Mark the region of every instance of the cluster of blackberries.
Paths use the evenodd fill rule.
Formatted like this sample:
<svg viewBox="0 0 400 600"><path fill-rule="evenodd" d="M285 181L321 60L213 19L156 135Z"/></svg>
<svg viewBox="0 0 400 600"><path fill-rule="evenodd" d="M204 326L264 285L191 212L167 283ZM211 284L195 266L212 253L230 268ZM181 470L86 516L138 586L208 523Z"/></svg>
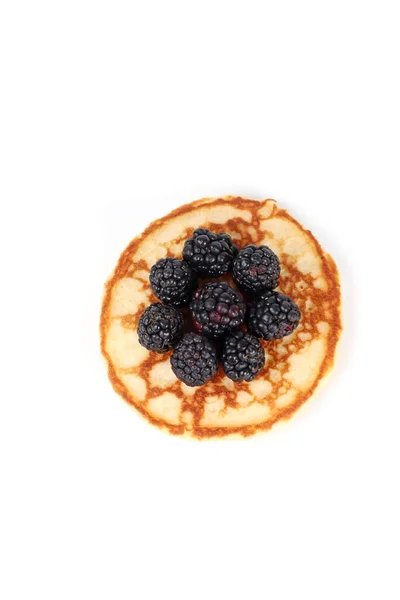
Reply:
<svg viewBox="0 0 400 600"><path fill-rule="evenodd" d="M240 250L234 245L230 236L225 233L217 234L203 228L194 230L193 237L185 241L182 260L173 258L160 259L150 270L150 283L152 290L161 303L156 302L147 307L139 319L138 330L139 342L148 350L159 352L174 350L171 356L171 367L177 378L190 386L200 386L216 374L220 357L226 375L234 381L252 381L265 365L264 349L258 337L267 340L279 339L293 332L297 326L301 316L299 308L289 297L273 290L278 286L280 272L279 259L268 246L249 245ZM198 288L197 277L217 278L230 272L234 275L233 279L239 289L249 296L247 306L241 293L223 281L209 282ZM179 308L189 305L194 326L198 333L184 333L184 320ZM245 322L247 326L247 333L241 327Z"/></svg>

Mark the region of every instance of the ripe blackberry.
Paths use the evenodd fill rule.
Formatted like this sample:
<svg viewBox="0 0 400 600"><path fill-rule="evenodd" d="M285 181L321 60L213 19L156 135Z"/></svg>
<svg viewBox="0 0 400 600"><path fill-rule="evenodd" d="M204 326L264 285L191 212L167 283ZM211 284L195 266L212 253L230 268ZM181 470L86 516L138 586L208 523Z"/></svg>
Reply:
<svg viewBox="0 0 400 600"><path fill-rule="evenodd" d="M267 289L271 290L278 286L280 271L279 259L269 247L265 246L248 245L239 252L234 261L233 266L233 278L240 288L249 293L257 293Z"/></svg>
<svg viewBox="0 0 400 600"><path fill-rule="evenodd" d="M162 353L172 349L183 335L183 318L181 314L176 308L158 303L153 303L147 307L141 316L138 323L138 336L140 344L149 350Z"/></svg>
<svg viewBox="0 0 400 600"><path fill-rule="evenodd" d="M204 337L194 333L186 333L173 352L170 360L172 369L177 378L189 386L198 386L202 385L216 374L218 366L217 350L212 342Z"/></svg>
<svg viewBox="0 0 400 600"><path fill-rule="evenodd" d="M234 332L225 340L222 355L222 362L225 373L232 380L237 382L244 381L252 381L258 374L265 365L265 354L264 349L260 341L252 335L241 330Z"/></svg>
<svg viewBox="0 0 400 600"><path fill-rule="evenodd" d="M191 268L185 261L173 258L165 258L159 260L151 267L150 274L150 284L155 294L163 303L178 307L183 306L189 302L193 291L197 283L196 277Z"/></svg>
<svg viewBox="0 0 400 600"><path fill-rule="evenodd" d="M266 340L280 339L292 333L298 325L301 317L301 313L297 305L287 296L278 292L264 292L261 296L253 301L249 306L247 320L248 330L255 335Z"/></svg>
<svg viewBox="0 0 400 600"><path fill-rule="evenodd" d="M207 336L215 339L221 337L240 326L244 320L245 312L245 304L242 295L227 284L226 282L220 281L205 284L204 287L198 289L194 294L190 307L193 317L195 326L197 330Z"/></svg>
<svg viewBox="0 0 400 600"><path fill-rule="evenodd" d="M183 257L200 277L218 277L226 273L231 270L235 253L232 240L229 235L224 233L216 234L204 228L198 228L193 233L193 237L185 241L183 252Z"/></svg>

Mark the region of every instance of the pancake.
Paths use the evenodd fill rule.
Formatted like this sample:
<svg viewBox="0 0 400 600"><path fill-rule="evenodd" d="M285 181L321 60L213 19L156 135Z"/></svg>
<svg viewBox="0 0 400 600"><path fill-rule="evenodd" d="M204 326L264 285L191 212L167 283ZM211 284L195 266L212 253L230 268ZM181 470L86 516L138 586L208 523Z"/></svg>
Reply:
<svg viewBox="0 0 400 600"><path fill-rule="evenodd" d="M107 362L109 378L116 392L153 424L173 434L198 438L247 436L270 429L273 424L292 415L315 391L334 364L334 356L341 330L341 298L338 271L333 259L323 250L314 236L272 200L259 201L235 197L199 200L183 206L149 225L145 231L131 242L120 257L111 279L106 283L100 323L101 349ZM169 256L181 258L183 243L197 227L205 227L217 233L227 232L240 248L248 244L267 245L278 255L281 265L279 291L290 296L299 306L302 316L299 326L290 336L270 342L263 342L266 354L266 366L254 381L235 383L226 377L220 365L217 375L203 386L192 388L177 380L170 367L170 352L163 354L151 353L139 344L137 333L138 319L147 305L157 300L151 290L148 277L151 266L160 258Z"/></svg>

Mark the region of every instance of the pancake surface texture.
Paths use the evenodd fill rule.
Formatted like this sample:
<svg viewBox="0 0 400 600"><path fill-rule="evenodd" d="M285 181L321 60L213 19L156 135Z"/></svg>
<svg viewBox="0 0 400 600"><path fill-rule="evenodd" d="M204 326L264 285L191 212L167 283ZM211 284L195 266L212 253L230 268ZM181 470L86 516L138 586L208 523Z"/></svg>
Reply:
<svg viewBox="0 0 400 600"><path fill-rule="evenodd" d="M339 279L336 265L311 234L272 200L259 201L233 197L204 199L182 206L165 217L154 222L139 236L132 241L121 256L113 275L106 285L100 324L102 352L108 364L108 374L114 389L152 423L173 433L198 438L251 435L270 428L278 420L287 418L307 400L333 365L336 346L341 332L341 300ZM138 320L145 307L157 300L151 290L148 277L151 266L159 259L168 256L181 258L184 241L200 226L217 233L229 233L239 248L249 244L268 245L278 256L282 267L278 291L288 295L298 304L302 314L299 326L290 336L270 342L263 342L266 354L266 366L253 382L235 383L226 377L221 366L213 379L201 387L191 388L177 380L170 367L170 352L163 354L149 352L139 344L137 334Z"/></svg>

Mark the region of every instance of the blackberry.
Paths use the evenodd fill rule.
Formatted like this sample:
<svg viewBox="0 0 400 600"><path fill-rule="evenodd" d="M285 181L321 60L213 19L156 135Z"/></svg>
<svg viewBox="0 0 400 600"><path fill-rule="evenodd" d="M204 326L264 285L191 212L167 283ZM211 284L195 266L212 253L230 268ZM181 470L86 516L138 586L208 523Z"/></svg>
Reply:
<svg viewBox="0 0 400 600"><path fill-rule="evenodd" d="M178 307L188 304L193 291L197 283L196 277L191 268L185 261L174 258L166 258L158 260L151 268L150 273L150 284L154 293L163 303Z"/></svg>
<svg viewBox="0 0 400 600"><path fill-rule="evenodd" d="M140 344L149 350L162 353L172 349L183 335L183 318L181 314L176 308L158 303L153 303L147 307L141 316L138 323L138 336Z"/></svg>
<svg viewBox="0 0 400 600"><path fill-rule="evenodd" d="M197 330L207 336L215 339L220 337L239 327L244 320L245 314L245 304L242 295L227 284L226 282L220 281L206 284L195 292L190 307L194 321L195 326Z"/></svg>
<svg viewBox="0 0 400 600"><path fill-rule="evenodd" d="M235 252L232 240L229 235L224 233L216 234L204 228L198 228L193 233L193 237L185 241L183 252L183 257L200 277L218 277L231 271Z"/></svg>
<svg viewBox="0 0 400 600"><path fill-rule="evenodd" d="M301 313L297 305L287 296L278 292L264 292L259 298L254 300L249 306L247 318L248 330L255 335L266 340L280 339L292 333L298 325L301 317Z"/></svg>
<svg viewBox="0 0 400 600"><path fill-rule="evenodd" d="M186 333L173 352L170 360L172 369L177 378L189 386L198 386L202 385L216 374L218 366L217 350L212 342L204 337L194 333Z"/></svg>
<svg viewBox="0 0 400 600"><path fill-rule="evenodd" d="M222 362L225 373L232 380L237 382L244 381L252 381L258 374L265 365L265 354L264 349L260 341L252 335L241 330L233 332L225 341L222 354Z"/></svg>
<svg viewBox="0 0 400 600"><path fill-rule="evenodd" d="M246 292L253 293L257 293L267 289L271 290L277 287L279 279L280 271L279 259L276 255L269 247L265 246L248 245L239 252L234 261L233 266L233 277L238 286Z"/></svg>

